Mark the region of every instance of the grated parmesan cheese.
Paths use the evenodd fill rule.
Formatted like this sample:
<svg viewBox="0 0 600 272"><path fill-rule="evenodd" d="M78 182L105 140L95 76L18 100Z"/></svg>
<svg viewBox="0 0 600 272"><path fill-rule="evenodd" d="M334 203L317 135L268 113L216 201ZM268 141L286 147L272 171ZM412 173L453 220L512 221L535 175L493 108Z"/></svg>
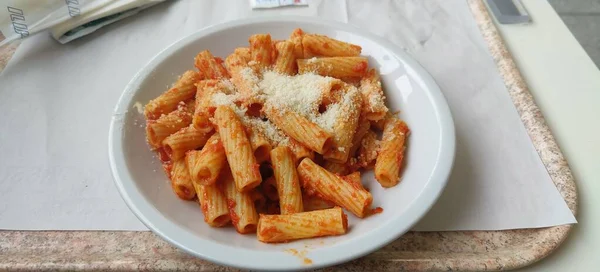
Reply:
<svg viewBox="0 0 600 272"><path fill-rule="evenodd" d="M320 127L324 130L330 133L332 133L338 116L340 113L340 109L341 105L338 103L334 103L336 104L331 104L327 106L326 111L321 114L316 118L313 121Z"/></svg>
<svg viewBox="0 0 600 272"><path fill-rule="evenodd" d="M264 121L262 119L251 117L246 115L246 108L242 108L236 105L235 102L238 98L236 94L229 95L222 93L216 93L211 96L211 100L213 104L218 105L223 105L230 106L238 116L241 122L246 126L251 127L255 129L266 137L270 142L270 144L275 146L280 144L285 145L289 145L289 137L277 128L273 123L268 120Z"/></svg>
<svg viewBox="0 0 600 272"><path fill-rule="evenodd" d="M276 127L272 122L268 120L264 121L257 118L253 118L245 116L243 119L243 123L247 124L258 131L262 134L268 139L270 140L270 144L274 146L281 145L289 145L290 141L289 137Z"/></svg>
<svg viewBox="0 0 600 272"><path fill-rule="evenodd" d="M324 112L314 120L315 123L328 132L333 133L335 124L342 122L349 122L348 118L351 116L348 113L356 110L356 105L354 105L353 97L360 95L357 89L352 86L344 95L340 102L328 105L326 111Z"/></svg>
<svg viewBox="0 0 600 272"><path fill-rule="evenodd" d="M311 73L295 75L296 76L283 75L273 71L264 71L261 79L251 67L245 67L240 70L240 74L243 80L249 84L252 93L249 97L254 97L265 102L264 107L271 107L291 110L310 120L329 133L333 133L335 125L341 121L345 121L346 110L354 110L354 96L360 95L358 89L352 86L346 91L338 103L329 104L323 113L319 113L319 108L325 95L328 95L332 85L336 84L337 79ZM235 85L229 80L220 81L231 92L223 93L216 93L211 96L211 102L215 105L226 105L231 107L236 113L244 125L251 127L265 136L273 146L280 145L289 145L291 139L270 121L246 115L246 108L236 104L242 97L236 91ZM344 148L341 148L342 153Z"/></svg>
<svg viewBox="0 0 600 272"><path fill-rule="evenodd" d="M258 85L267 99L267 103L278 108L286 107L306 117L317 112L323 95L330 83L334 79L313 74L303 74L295 76L282 75L272 71L268 71L263 74L263 79Z"/></svg>
<svg viewBox="0 0 600 272"><path fill-rule="evenodd" d="M235 102L238 98L239 97L235 94L216 93L211 96L211 100L214 105L219 106L223 105L230 106L240 119L244 117L246 113L247 109L245 108L240 107L235 104Z"/></svg>
<svg viewBox="0 0 600 272"><path fill-rule="evenodd" d="M252 89L250 91L255 94L260 94L260 89L258 85L260 81L259 77L257 75L254 71L254 70L249 67L245 67L240 70L240 74L245 82L247 82L252 86L248 86Z"/></svg>
<svg viewBox="0 0 600 272"><path fill-rule="evenodd" d="M216 93L212 95L211 98L212 103L218 106L223 105L231 106L235 106L234 102L236 97L236 95L230 95L223 93Z"/></svg>
<svg viewBox="0 0 600 272"><path fill-rule="evenodd" d="M376 93L371 93L369 96L369 100L370 110L374 111L379 110L375 108L379 108L384 107L384 103L383 98L380 94Z"/></svg>
<svg viewBox="0 0 600 272"><path fill-rule="evenodd" d="M343 112L353 112L357 110L356 107L359 106L363 106L361 105L356 105L353 100L357 97L361 95L359 91L356 87L352 86L350 86L349 90L346 92L341 102L344 108ZM340 115L344 118L343 121L346 122L350 116L351 115L345 114Z"/></svg>

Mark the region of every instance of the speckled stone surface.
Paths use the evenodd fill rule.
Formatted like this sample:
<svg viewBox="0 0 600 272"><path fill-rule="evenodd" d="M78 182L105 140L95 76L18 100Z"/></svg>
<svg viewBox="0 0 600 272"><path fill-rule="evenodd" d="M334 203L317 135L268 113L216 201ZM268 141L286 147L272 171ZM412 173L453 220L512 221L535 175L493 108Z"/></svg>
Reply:
<svg viewBox="0 0 600 272"><path fill-rule="evenodd" d="M150 232L57 231L0 231L0 270L119 270L179 270L232 271L237 270L217 265L192 257L174 248ZM383 248L365 257L324 270L349 271L384 271L465 270L476 271L512 269L528 265L545 257L558 247L568 234L571 226L559 226L550 228L500 231L436 232L410 232ZM577 208L577 193L574 180L568 166L525 83L503 43L484 5L482 0L468 0L470 7L502 76L509 92L534 145L555 184L571 210L575 213ZM0 70L2 70L18 45L0 48Z"/></svg>

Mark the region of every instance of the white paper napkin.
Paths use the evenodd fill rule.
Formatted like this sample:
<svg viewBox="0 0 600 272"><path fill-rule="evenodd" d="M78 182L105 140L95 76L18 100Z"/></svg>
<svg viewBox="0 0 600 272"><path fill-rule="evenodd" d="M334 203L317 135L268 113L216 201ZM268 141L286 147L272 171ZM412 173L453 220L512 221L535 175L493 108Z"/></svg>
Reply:
<svg viewBox="0 0 600 272"><path fill-rule="evenodd" d="M177 40L205 26L245 17L275 15L309 15L358 25L386 38L404 48L430 72L442 89L450 105L456 125L458 144L456 165L447 189L431 212L416 226L416 230L482 230L539 227L573 223L575 219L552 183L530 141L464 1L424 1L416 0L394 1L310 1L310 6L264 10L251 10L247 1L179 0L161 4L69 44L61 45L45 35L30 38L21 45L0 78L0 154L0 229L59 230L139 230L146 229L126 207L115 189L108 165L107 150L108 127L113 108L125 85L138 70L163 48Z"/></svg>

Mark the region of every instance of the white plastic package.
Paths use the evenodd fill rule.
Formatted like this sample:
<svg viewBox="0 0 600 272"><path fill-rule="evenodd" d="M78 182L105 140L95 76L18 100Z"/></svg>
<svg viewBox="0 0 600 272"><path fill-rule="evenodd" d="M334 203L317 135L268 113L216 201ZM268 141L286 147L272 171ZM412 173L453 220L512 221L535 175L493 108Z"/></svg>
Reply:
<svg viewBox="0 0 600 272"><path fill-rule="evenodd" d="M6 38L0 42L0 46L45 30L49 30L52 36L62 44L93 32L101 27L135 14L141 10L165 0L0 0L0 31Z"/></svg>

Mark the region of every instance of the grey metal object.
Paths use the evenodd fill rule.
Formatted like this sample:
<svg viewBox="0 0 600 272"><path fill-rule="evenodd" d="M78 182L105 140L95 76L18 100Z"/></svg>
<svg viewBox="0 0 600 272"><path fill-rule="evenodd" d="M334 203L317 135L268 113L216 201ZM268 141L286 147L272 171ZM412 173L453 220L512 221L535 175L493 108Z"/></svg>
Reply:
<svg viewBox="0 0 600 272"><path fill-rule="evenodd" d="M527 23L531 22L531 19L527 12L520 1L521 0L486 0L487 4L492 13L499 23L504 24L514 24Z"/></svg>

